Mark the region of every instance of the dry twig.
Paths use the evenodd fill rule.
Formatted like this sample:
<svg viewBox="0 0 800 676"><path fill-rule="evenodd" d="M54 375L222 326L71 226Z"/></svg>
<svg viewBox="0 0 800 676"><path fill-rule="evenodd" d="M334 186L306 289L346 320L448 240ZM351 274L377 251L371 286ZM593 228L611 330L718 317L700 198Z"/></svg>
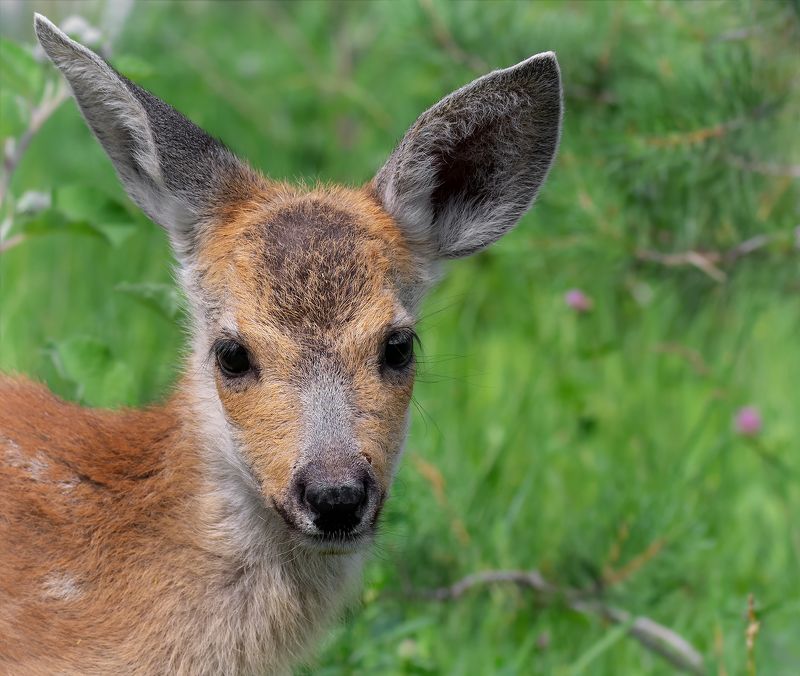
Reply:
<svg viewBox="0 0 800 676"><path fill-rule="evenodd" d="M755 603L753 593L748 595L747 616L748 624L745 632L747 657L747 672L748 676L756 676L755 653L755 644L760 628L760 623L757 618L755 610Z"/></svg>
<svg viewBox="0 0 800 676"><path fill-rule="evenodd" d="M629 635L649 650L659 655L677 668L692 674L705 674L702 655L685 639L670 629L647 617L641 616L636 617L622 609L608 605L598 598L596 592L584 592L579 590L559 588L548 581L538 571L494 570L469 575L451 585L423 592L417 596L438 601L457 600L474 587L506 583L532 589L545 600L563 599L570 608L579 613L595 616L615 624L630 624Z"/></svg>
<svg viewBox="0 0 800 676"><path fill-rule="evenodd" d="M665 538L658 538L649 544L646 549L616 570L608 566L604 572L603 578L604 584L608 586L620 584L631 577L660 553L666 543Z"/></svg>
<svg viewBox="0 0 800 676"><path fill-rule="evenodd" d="M643 261L658 263L668 267L693 266L700 270L717 282L725 282L728 276L716 266L721 259L721 256L716 252L700 252L692 250L678 253L664 253L648 250L641 250L636 252L636 258Z"/></svg>
<svg viewBox="0 0 800 676"><path fill-rule="evenodd" d="M719 266L723 264L730 264L735 262L739 259L763 248L775 240L785 237L787 233L774 233L757 235L738 244L725 252L713 251L700 252L695 250L673 253L665 253L649 250L640 250L635 253L636 258L642 261L657 263L668 267L695 266L717 282L724 282L728 277ZM800 232L800 228L794 231L796 235Z"/></svg>
<svg viewBox="0 0 800 676"><path fill-rule="evenodd" d="M46 90L41 102L31 110L28 126L18 140L8 139L4 149L2 170L0 174L0 207L3 206L10 189L12 178L31 142L44 124L59 107L69 96L69 91L63 81L59 81L55 87ZM23 242L26 238L21 233L5 239L8 228L4 226L0 231L0 255ZM10 218L6 222L10 226L12 222Z"/></svg>
<svg viewBox="0 0 800 676"><path fill-rule="evenodd" d="M755 173L772 176L796 178L800 178L800 165L796 165L790 164L786 165L777 163L749 159L735 155L728 155L727 160L733 166L739 169Z"/></svg>
<svg viewBox="0 0 800 676"><path fill-rule="evenodd" d="M25 238L23 234L17 234L4 240L0 239L0 254L1 254L14 247L22 243Z"/></svg>
<svg viewBox="0 0 800 676"><path fill-rule="evenodd" d="M69 91L63 81L59 81L52 93L46 93L41 103L31 110L29 123L26 129L16 142L8 146L4 154L3 171L0 177L0 206L4 203L13 175L32 140L47 120L69 96Z"/></svg>

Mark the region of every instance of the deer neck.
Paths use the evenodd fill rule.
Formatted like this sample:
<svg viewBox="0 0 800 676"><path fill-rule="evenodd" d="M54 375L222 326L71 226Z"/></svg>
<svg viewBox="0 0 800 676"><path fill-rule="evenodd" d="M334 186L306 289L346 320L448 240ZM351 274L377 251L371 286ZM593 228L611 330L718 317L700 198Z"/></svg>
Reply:
<svg viewBox="0 0 800 676"><path fill-rule="evenodd" d="M196 376L186 375L176 396L167 404L180 429L173 460L174 473L188 472L192 494L178 520L188 519L198 560L189 582L196 593L194 613L197 634L205 637L207 655L227 655L226 645L239 645L237 672L264 669L273 672L302 657L355 592L365 557L362 552L332 555L310 549L299 542L276 512L268 506L250 470L235 450L220 403ZM186 523L174 526L186 532Z"/></svg>

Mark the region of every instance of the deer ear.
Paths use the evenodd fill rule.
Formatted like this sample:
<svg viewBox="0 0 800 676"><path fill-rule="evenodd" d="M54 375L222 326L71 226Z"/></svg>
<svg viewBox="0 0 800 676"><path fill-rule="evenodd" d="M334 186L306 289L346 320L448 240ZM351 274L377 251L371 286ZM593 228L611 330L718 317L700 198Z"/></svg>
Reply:
<svg viewBox="0 0 800 676"><path fill-rule="evenodd" d="M513 67L489 73L449 95L418 118L373 181L373 187L384 207L399 223L412 246L430 259L451 258L469 255L493 243L514 226L531 205L553 162L560 136L562 101L559 67L553 52L533 56Z"/></svg>
<svg viewBox="0 0 800 676"><path fill-rule="evenodd" d="M125 78L94 52L72 40L41 14L35 14L35 33L47 55L66 77L86 121L110 158L123 185L130 196L150 218L168 231L179 259L192 255L199 227L214 201L230 182L247 174L250 170L222 145L167 104Z"/></svg>

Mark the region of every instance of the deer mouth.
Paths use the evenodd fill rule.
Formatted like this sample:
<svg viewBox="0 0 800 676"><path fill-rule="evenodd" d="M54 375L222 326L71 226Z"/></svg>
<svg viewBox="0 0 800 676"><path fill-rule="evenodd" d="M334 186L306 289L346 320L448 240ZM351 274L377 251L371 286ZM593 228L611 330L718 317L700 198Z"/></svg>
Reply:
<svg viewBox="0 0 800 676"><path fill-rule="evenodd" d="M289 501L288 505L272 499L273 508L283 519L288 529L304 546L321 554L334 555L353 553L368 547L374 539L378 520L383 504L383 495L378 495L371 498L363 508L364 512L357 523L343 523L341 527L337 527L323 520L317 519L305 509L299 509L295 501Z"/></svg>
<svg viewBox="0 0 800 676"><path fill-rule="evenodd" d="M373 536L374 530L368 532L360 533L343 533L340 535L305 536L312 548L322 555L333 556L351 554L362 550L370 544L373 540Z"/></svg>

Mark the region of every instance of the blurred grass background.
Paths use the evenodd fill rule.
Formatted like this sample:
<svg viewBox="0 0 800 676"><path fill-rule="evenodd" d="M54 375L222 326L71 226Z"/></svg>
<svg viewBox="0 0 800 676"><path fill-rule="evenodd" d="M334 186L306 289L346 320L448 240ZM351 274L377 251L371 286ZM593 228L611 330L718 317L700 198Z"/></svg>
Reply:
<svg viewBox="0 0 800 676"><path fill-rule="evenodd" d="M490 69L510 65L538 51L557 50L565 84L566 112L561 154L535 208L502 243L475 258L457 263L426 305L420 328L424 347L411 438L359 605L333 632L308 669L309 673L590 674L672 673L670 665L608 625L514 587L486 587L444 604L415 599L407 590L439 587L480 569L539 569L557 584L599 590L609 602L669 626L702 650L709 674L797 674L800 666L800 235L800 27L797 2L418 2L1 2L0 136L19 139L30 119L30 107L57 78L52 68L33 62L32 11L44 12L57 22L77 13L114 39L110 59L120 70L172 104L271 176L359 183L369 179L415 116L448 92ZM45 124L18 165L4 207L0 261L0 370L28 373L68 398L103 406L136 405L163 399L181 368L184 340L165 236L124 197L109 163L69 100ZM764 424L755 435L737 434L733 418L745 405L757 406ZM748 594L762 625L749 653L745 639ZM569 289L581 289L593 302L590 312L575 311L563 299Z"/></svg>

